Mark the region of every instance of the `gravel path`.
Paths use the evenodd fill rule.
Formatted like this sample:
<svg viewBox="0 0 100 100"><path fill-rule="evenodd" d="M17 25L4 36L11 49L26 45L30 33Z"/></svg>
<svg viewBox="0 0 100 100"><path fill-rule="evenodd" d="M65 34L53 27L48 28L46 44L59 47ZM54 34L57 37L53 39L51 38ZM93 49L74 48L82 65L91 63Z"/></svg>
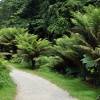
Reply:
<svg viewBox="0 0 100 100"><path fill-rule="evenodd" d="M44 79L38 76L29 74L30 73L25 72L15 69L14 68L10 74L14 81L17 85L17 94L15 100L78 100L74 98L68 95L70 94L68 93L63 90L59 88L55 85Z"/></svg>

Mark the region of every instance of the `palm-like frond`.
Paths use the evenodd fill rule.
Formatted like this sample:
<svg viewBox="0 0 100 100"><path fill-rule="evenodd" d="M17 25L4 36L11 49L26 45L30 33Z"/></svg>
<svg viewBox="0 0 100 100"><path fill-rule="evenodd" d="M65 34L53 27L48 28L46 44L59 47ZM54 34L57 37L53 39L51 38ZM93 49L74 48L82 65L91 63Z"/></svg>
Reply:
<svg viewBox="0 0 100 100"><path fill-rule="evenodd" d="M47 48L51 46L49 45L51 45L49 41L44 39L37 39L39 38L35 35L31 35L27 33L23 36L24 35L18 35L16 38L16 39L18 43L18 47L21 49L23 49L29 52L39 52L46 49Z"/></svg>
<svg viewBox="0 0 100 100"><path fill-rule="evenodd" d="M72 19L72 22L78 26L78 27L83 31L79 33L82 34L85 38L86 39L87 39L87 41L95 42L93 43L95 44L96 43L95 47L96 46L97 46L100 40L99 41L100 37L99 34L100 36L100 8L96 8L93 6L87 6L89 7L85 7L85 13L81 13L79 12L73 13L74 17L74 19ZM89 43L91 42L88 42L88 44ZM85 37L89 37L87 38ZM91 44L92 46L92 43Z"/></svg>
<svg viewBox="0 0 100 100"><path fill-rule="evenodd" d="M18 28L20 29L14 28L3 28L5 29L1 29L0 32L0 41L2 44L5 43L15 43L15 39L16 35L21 34L22 34L27 30L23 29Z"/></svg>
<svg viewBox="0 0 100 100"><path fill-rule="evenodd" d="M81 38L79 34L72 34L70 38L66 36L63 36L63 37L56 40L56 45L53 46L53 51L54 49L53 54L54 55L56 55L60 57L65 61L63 62L68 62L69 59L72 63L77 64L75 63L79 64L80 62L79 57L79 53L77 51L76 49L75 51L74 44L78 45L79 44L84 44L83 40L82 42L81 40L82 36ZM77 62L76 60L77 58Z"/></svg>

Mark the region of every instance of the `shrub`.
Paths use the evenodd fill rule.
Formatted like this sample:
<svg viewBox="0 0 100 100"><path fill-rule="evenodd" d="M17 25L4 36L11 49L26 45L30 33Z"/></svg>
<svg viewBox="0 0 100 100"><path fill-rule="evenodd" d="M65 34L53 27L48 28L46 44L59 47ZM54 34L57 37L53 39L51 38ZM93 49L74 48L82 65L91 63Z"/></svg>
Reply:
<svg viewBox="0 0 100 100"><path fill-rule="evenodd" d="M26 30L25 29L17 28L4 28L0 30L0 51L5 52L10 52L8 53L12 52L11 53L15 52L16 54L17 50L16 43L15 39L16 35L20 34L24 34Z"/></svg>
<svg viewBox="0 0 100 100"><path fill-rule="evenodd" d="M36 62L35 66L40 67L38 68L48 67L52 69L53 68L61 62L62 62L63 58L62 60L59 56L41 56L37 58L36 57Z"/></svg>
<svg viewBox="0 0 100 100"><path fill-rule="evenodd" d="M67 73L68 69L67 71L67 68L71 70L72 68L73 72L74 72L73 68L74 69L80 69L81 64L80 61L81 54L79 54L80 51L74 48L74 45L83 44L84 44L84 41L82 41L82 37L78 34L73 34L72 32L71 36L72 37L64 36L61 38L56 39L56 45L53 46L53 51L54 49L53 55L58 56L62 59L63 59L61 63L56 66L55 69L57 68L59 72L60 71L66 73ZM76 74L77 73L80 71L78 70L77 70Z"/></svg>

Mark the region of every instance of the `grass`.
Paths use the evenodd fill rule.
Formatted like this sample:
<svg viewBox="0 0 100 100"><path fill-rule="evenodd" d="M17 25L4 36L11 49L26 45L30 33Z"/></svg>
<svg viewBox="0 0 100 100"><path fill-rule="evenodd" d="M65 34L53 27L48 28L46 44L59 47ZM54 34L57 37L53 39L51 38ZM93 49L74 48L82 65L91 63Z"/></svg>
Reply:
<svg viewBox="0 0 100 100"><path fill-rule="evenodd" d="M6 68L1 70L0 68L1 72L0 73L1 78L0 76L0 82L2 80L3 83L0 83L1 87L0 88L0 100L14 100L14 99L16 92L16 86L13 82L9 75L9 72Z"/></svg>
<svg viewBox="0 0 100 100"><path fill-rule="evenodd" d="M64 76L57 73L51 71L47 69L43 69L35 70L36 71L31 70L26 67L25 67L22 65L13 65L16 66L18 68L19 68L30 73L39 75L40 76L45 78L46 79L47 79L58 86L64 89L65 90L67 90L70 94L71 95L77 98L79 99L77 100L96 100L97 96L100 95L100 87L99 89L95 88L92 87L87 84L79 79L80 78L70 78L66 76L65 78Z"/></svg>
<svg viewBox="0 0 100 100"><path fill-rule="evenodd" d="M0 89L0 100L14 100L14 99L16 92L14 91L16 91L15 87L16 88L15 84L10 80L9 83L12 85L4 87Z"/></svg>

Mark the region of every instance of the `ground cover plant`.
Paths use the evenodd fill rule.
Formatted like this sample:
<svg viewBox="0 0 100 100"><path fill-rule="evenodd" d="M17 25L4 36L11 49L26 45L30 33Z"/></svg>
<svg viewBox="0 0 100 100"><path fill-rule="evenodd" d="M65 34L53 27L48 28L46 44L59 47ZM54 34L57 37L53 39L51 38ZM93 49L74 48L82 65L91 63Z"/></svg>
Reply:
<svg viewBox="0 0 100 100"><path fill-rule="evenodd" d="M16 86L13 82L9 75L10 70L6 67L6 63L7 64L3 58L1 56L0 61L0 100L13 100L15 96L16 92Z"/></svg>

